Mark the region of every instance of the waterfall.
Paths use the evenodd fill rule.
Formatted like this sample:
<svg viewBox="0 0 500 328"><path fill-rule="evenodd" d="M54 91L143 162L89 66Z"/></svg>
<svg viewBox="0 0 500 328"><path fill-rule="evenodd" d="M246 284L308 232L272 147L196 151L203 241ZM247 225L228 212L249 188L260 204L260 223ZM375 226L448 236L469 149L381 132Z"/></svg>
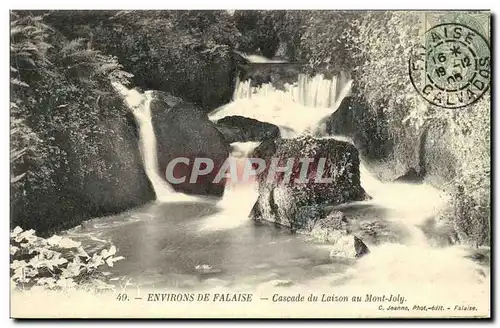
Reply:
<svg viewBox="0 0 500 328"><path fill-rule="evenodd" d="M253 63L285 63L288 62L284 60L270 59L261 55L244 53L240 51L236 51L234 52L238 54L242 57L245 58L248 62Z"/></svg>
<svg viewBox="0 0 500 328"><path fill-rule="evenodd" d="M156 196L156 200L161 202L202 200L201 198L176 192L161 175L159 169L157 153L157 141L153 126L150 105L152 98L151 92L147 91L142 94L134 89L129 89L120 83L114 82L111 84L124 98L127 105L132 112L137 122L139 134L139 149L142 157L144 170L153 187Z"/></svg>
<svg viewBox="0 0 500 328"><path fill-rule="evenodd" d="M316 278L308 282L308 289L322 288L333 285L349 291L372 292L380 289L381 294L390 291L414 296L417 283L420 291L438 289L453 299L463 299L463 295L481 298L489 292L490 273L465 257L468 253L467 249L459 246L436 248L430 245L421 228L429 218L434 218L447 203L447 197L440 191L425 184L385 183L371 173L365 162L361 161L360 168L361 185L372 198L361 203L384 209L384 220L404 225L410 237L400 242L387 242L380 245L369 245L370 253L360 259L344 273L337 272ZM343 75L327 80L323 76L309 77L300 77L296 83L283 90L277 90L270 85L263 85L254 89L249 81L239 81L234 94L234 101L208 115L214 121L228 115L239 115L278 125L284 137L293 137L317 128L322 118L332 114L345 96L349 94L352 81ZM196 222L198 230L214 236L213 231L231 229L249 223L248 215L258 196L257 183L253 181L239 181L241 171L248 162L248 157L259 143L233 142L229 161L237 163L230 168L223 197L217 204L221 212L206 216ZM159 175L156 153L156 141L151 121L148 92L145 97L137 92L123 88L125 98L139 125L140 145L145 170L155 189L159 200L172 200L179 196ZM353 216L373 215L362 211L356 213L354 205ZM335 139L351 142L349 138L334 136ZM355 204L340 204L338 210Z"/></svg>
<svg viewBox="0 0 500 328"><path fill-rule="evenodd" d="M468 253L459 246L436 248L430 244L421 227L438 214L447 204L448 198L444 193L426 184L385 183L372 174L365 163L361 160L360 169L360 184L372 198L361 203L386 210L385 220L404 227L408 235L402 243L386 243L379 245L369 245L371 253L359 260L355 266L344 276L335 279L346 279L345 285L350 289L360 285L383 286L384 292L399 284L400 290L408 287L410 293L415 283L432 285L437 281L450 287L446 291L451 291L467 282L474 290L475 282L479 283L478 290L483 291L483 281L488 281L489 276L486 272L484 279L478 275L479 266L464 257ZM215 121L229 115L238 115L278 125L284 138L292 138L304 133L308 133L317 129L322 119L332 114L338 107L343 98L350 94L352 81L344 74L328 80L321 75L313 77L301 75L295 83L286 86L284 90L278 90L268 83L254 88L250 81L237 81L233 102L210 113L209 118ZM243 195L227 187L227 205L233 205L235 215L227 216L225 220L240 220L247 217L249 206L253 204L253 198L247 202ZM318 286L332 285L332 277L318 278ZM348 137L330 136L332 138L353 143ZM338 207L349 207L357 204L344 204ZM238 206L242 208L238 213ZM365 214L353 212L358 215Z"/></svg>
<svg viewBox="0 0 500 328"><path fill-rule="evenodd" d="M338 107L343 98L350 94L352 81L343 73L336 77L326 80L322 74L312 77L300 74L296 83L286 86L285 90L278 90L271 84L264 84L258 87L253 87L250 80L244 81L237 80L232 102L210 113L209 117L212 121L216 121L226 116L237 115L255 119L277 125L283 138L292 138L298 135L316 132L321 121L332 114ZM232 168L238 170L237 174L232 173L226 183L223 198L218 204L223 212L208 219L203 226L203 230L230 228L247 221L249 213L258 196L257 181L234 181L235 177L241 177L241 171L244 166L248 164L248 155L260 144L253 142L239 142L231 144L233 151L228 160L238 163Z"/></svg>
<svg viewBox="0 0 500 328"><path fill-rule="evenodd" d="M320 122L325 118L333 114L339 106L343 98L350 95L351 91L352 81L346 74L342 73L328 80L321 74L311 77L300 73L295 83L285 85L285 90L276 89L271 83L263 84L254 88L251 80L241 81L238 78L233 97L233 102L215 110L208 115L211 120L216 121L226 116L239 115L274 124L281 128L282 136L286 138L302 134L317 132Z"/></svg>
<svg viewBox="0 0 500 328"><path fill-rule="evenodd" d="M223 197L217 204L221 212L205 220L200 228L202 230L208 231L227 229L231 229L248 222L248 216L258 197L258 185L253 173L250 174L250 179L244 179L245 171L254 172L248 159L252 152L261 142L235 142L230 145L232 150L227 163L231 163L229 170L225 177L225 187Z"/></svg>
<svg viewBox="0 0 500 328"><path fill-rule="evenodd" d="M241 81L237 78L233 100L236 101L242 99L260 97L264 97L268 99L273 98L277 100L287 102L291 101L302 105L306 107L319 108L328 108L335 109L343 98L348 95L350 91L349 76L342 71L338 76L334 76L330 79L326 79L323 74L318 74L312 77L305 74L299 74L296 82L292 84L286 83L284 86L285 90L276 89L270 82L259 86L252 86L252 80ZM345 88L349 83L349 88Z"/></svg>
<svg viewBox="0 0 500 328"><path fill-rule="evenodd" d="M231 168L237 172L229 172L226 177L226 181L223 198L219 204L223 209L231 211L243 212L244 211L249 213L253 204L257 198L258 194L256 181L253 177L247 181L243 181L244 170L247 169L252 172L251 164L248 160L249 156L260 143L261 142L236 142L231 144L232 151L228 159L236 164ZM240 201L242 198L250 200L245 204L250 208L241 209L242 205Z"/></svg>

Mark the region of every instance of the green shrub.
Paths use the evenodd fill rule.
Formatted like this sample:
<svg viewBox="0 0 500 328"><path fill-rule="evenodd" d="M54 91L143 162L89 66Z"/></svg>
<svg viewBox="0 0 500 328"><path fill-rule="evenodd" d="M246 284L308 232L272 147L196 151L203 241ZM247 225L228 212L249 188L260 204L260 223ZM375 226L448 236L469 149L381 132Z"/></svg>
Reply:
<svg viewBox="0 0 500 328"><path fill-rule="evenodd" d="M104 197L97 197L87 191L89 185L98 183L110 186L118 185L117 177L124 172L135 180L133 186L142 186L142 194L147 195L147 181L140 164L140 157L135 138L133 120L122 100L109 83L113 80L127 84L131 75L123 70L116 58L96 51L83 39L70 40L46 23L47 15L32 16L30 12L16 11L11 13L10 48L11 113L10 117L11 137L11 223L26 228L34 228L41 234L53 232L79 224L82 218L100 215L111 211L141 204L141 196L108 194ZM114 208L100 203L115 203Z"/></svg>
<svg viewBox="0 0 500 328"><path fill-rule="evenodd" d="M116 256L116 247L112 246L108 249L104 249L89 256L79 242L75 242L69 238L55 235L47 239L36 236L35 230L24 230L18 226L10 233L10 279L12 288L23 290L38 288L67 291L73 289L82 289L96 292L113 289L113 285L109 284L111 273L103 270L108 267L113 267L115 262L124 259L122 256Z"/></svg>
<svg viewBox="0 0 500 328"><path fill-rule="evenodd" d="M411 166L417 164L415 154L422 151L422 144L414 141L429 125L442 127L448 135L447 144L442 146L456 158L454 179L438 186L452 195L455 214L451 219L461 243L476 245L489 244L490 198L490 146L490 101L489 92L483 96L480 101L468 106L466 110L441 108L428 103L419 96L408 78L408 60L410 52L421 40L418 34L421 25L422 13L412 12L398 12L386 13L378 12L368 14L362 18L357 36L351 43L357 46L353 50L359 64L355 69L354 75L358 85L357 94L366 100L369 110L375 111L382 110L387 120L388 132L395 144L393 158ZM440 140L434 140L435 145L428 148L425 152L438 152ZM432 154L420 153L421 156L441 157L445 154Z"/></svg>
<svg viewBox="0 0 500 328"><path fill-rule="evenodd" d="M117 57L126 70L134 74L133 84L141 88L165 91L208 109L213 109L230 101L233 93L235 71L232 49L240 35L231 16L226 11L208 10L186 10L174 11L118 11L102 13L97 12L93 16L84 11L53 11L48 14L48 20L70 38L83 38L97 49ZM67 24L74 19L76 23Z"/></svg>
<svg viewBox="0 0 500 328"><path fill-rule="evenodd" d="M298 14L302 16L301 54L312 66L324 71L340 69L350 71L354 81L354 97L351 109L357 131L369 145L363 145L375 159L389 164L395 172L394 177L412 168L425 173L424 162L438 160L431 174L441 175L438 187L452 194L454 214L450 219L462 243L477 245L489 244L490 172L491 150L490 137L490 97L488 93L465 110L443 108L431 105L420 96L409 81L408 62L412 49L421 42L423 19L427 19L426 12L347 12L311 11ZM447 139L433 139L433 144L426 140L427 132L436 134L434 129L442 130ZM438 21L445 16L446 21L464 19L459 14L454 18L445 13L437 13L434 18ZM453 175L440 166L452 157ZM445 150L447 154L439 153Z"/></svg>

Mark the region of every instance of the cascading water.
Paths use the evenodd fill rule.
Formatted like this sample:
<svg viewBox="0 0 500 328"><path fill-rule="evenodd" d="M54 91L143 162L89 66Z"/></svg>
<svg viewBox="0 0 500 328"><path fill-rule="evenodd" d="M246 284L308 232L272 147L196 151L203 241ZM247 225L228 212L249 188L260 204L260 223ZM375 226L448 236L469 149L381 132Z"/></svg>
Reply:
<svg viewBox="0 0 500 328"><path fill-rule="evenodd" d="M430 218L434 217L447 204L444 193L424 184L384 183L371 173L369 165L363 162L360 166L361 185L373 199L367 201L344 204L336 207L355 222L381 219L393 223L399 229L389 232L399 233L397 240L377 245L367 243L370 253L355 261L329 257L331 246L309 242L307 235L291 235L288 230L250 220L248 216L257 196L255 184L231 180L231 176L239 177L249 154L258 143L233 143L231 158L235 164L230 172L224 196L216 206L213 202L201 204L200 199L187 203L154 203L117 215L96 220L95 227L85 231L71 231L83 241L90 236L89 247L95 247L95 240L112 240L126 261L118 261L112 269L115 273L129 277L144 290L155 292L163 286L173 291L253 292L256 298L286 293L331 293L337 295L402 295L409 300L405 305L448 305L451 311L458 305L473 305L479 307L477 312L453 312L454 315L483 315L489 312L489 274L486 249L483 263L470 260L471 250L462 246L433 247L420 228ZM302 121L322 108L307 107L295 101L284 101L270 91L265 96L236 100L214 114L239 115L254 117L261 121L287 123L280 128L294 138L300 131L307 132ZM269 302L265 306L290 316L305 315L322 310L325 316L350 313L368 316L418 316L421 312L394 312L378 309L380 303L332 303L306 302L295 305ZM152 182L161 177L157 170L154 133L151 124L151 114L138 104L145 101L141 99L135 103L129 98L130 107L133 111L140 127L141 147L145 169ZM169 200L178 196L167 184L163 198ZM288 120L282 118L291 107L299 113ZM322 136L350 142L348 138L337 136ZM444 313L437 311L426 314L440 316ZM155 191L162 196L160 187L156 183ZM400 304L384 302L383 306ZM313 126L321 121L310 120ZM124 96L130 93L123 87ZM343 96L338 96L336 102L340 102ZM240 305L236 308L247 310Z"/></svg>
<svg viewBox="0 0 500 328"><path fill-rule="evenodd" d="M284 138L307 133L315 133L318 129L321 121L331 115L339 106L341 102L346 96L350 95L352 82L346 74L342 73L337 77L326 79L321 74L311 77L303 74L299 75L298 81L291 85L286 85L284 90L278 90L270 83L255 87L251 86L251 81L237 81L233 102L218 109L208 115L211 120L216 121L226 116L235 115L243 116L274 124L278 126Z"/></svg>
<svg viewBox="0 0 500 328"><path fill-rule="evenodd" d="M251 87L251 81L237 82L232 102L210 113L209 117L212 121L216 121L226 116L237 115L255 119L277 125L283 138L292 138L302 134L313 133L317 131L321 121L332 114L338 107L343 98L350 94L352 81L343 73L336 77L326 80L322 74L312 77L303 74L299 75L297 83L286 86L286 90L278 90L270 83L255 87ZM223 198L218 204L224 211L207 221L203 229L215 229L232 227L247 220L250 211L258 195L256 181L233 182L227 180ZM232 143L233 147L240 156L238 158L234 153L230 156L230 160L240 163L240 167L244 167L247 158L260 143L246 142L248 143ZM245 199L244 205L241 200Z"/></svg>
<svg viewBox="0 0 500 328"><path fill-rule="evenodd" d="M147 176L151 183L155 193L157 201L166 202L193 201L201 201L201 198L180 193L174 191L174 189L161 177L158 164L157 151L157 142L153 127L150 105L151 99L151 92L146 91L143 95L134 89L129 89L120 83L114 82L113 86L124 98L127 105L132 112L137 122L139 133L139 148L142 156L144 169Z"/></svg>
<svg viewBox="0 0 500 328"><path fill-rule="evenodd" d="M235 163L231 169L237 172L230 172L227 177L224 196L220 204L223 208L235 212L235 204L237 204L237 211L243 211L240 204L235 203L235 200L240 200L242 196L249 201L250 209L253 204L251 200L255 201L258 195L256 188L255 179L252 178L248 179L244 178L245 170L253 171L248 160L249 156L260 143L261 142L236 142L231 144L232 151L228 160ZM253 176L252 172L249 176Z"/></svg>
<svg viewBox="0 0 500 328"><path fill-rule="evenodd" d="M309 284L313 286L317 283L319 287L332 284L332 279L342 281L342 285L351 291L358 286L379 286L382 293L397 287L414 294L415 283L421 284L432 291L435 283L442 284L442 290L449 296L454 295L456 286L462 286L469 293L483 299L489 288L489 274L479 265L466 258L467 250L459 246L443 248L435 248L430 245L421 228L427 221L435 216L446 206L447 198L445 194L426 184L384 183L373 175L362 160L360 167L360 178L362 186L373 199L359 202L386 210L388 221L396 222L406 228L408 237L402 244L388 243L380 245L369 245L371 253L359 260L356 265L344 275L335 277L325 276ZM343 76L326 81L321 75L313 78L300 77L297 83L287 86L285 90L277 90L270 83L252 88L250 81L238 82L232 103L211 113L210 118L215 121L226 116L238 115L278 125L284 137L288 138L315 131L322 119L332 114L345 96L350 94L352 81ZM339 136L334 138L345 141L349 138ZM239 215L246 217L248 213L247 209ZM345 204L344 208L357 204ZM359 291L365 292L366 288Z"/></svg>
<svg viewBox="0 0 500 328"><path fill-rule="evenodd" d="M222 211L204 221L200 229L203 230L216 230L233 228L248 222L248 215L252 208L258 197L258 186L248 157L261 142L236 142L231 144L232 151L228 159L228 163L231 163L227 174L223 197L217 204Z"/></svg>
<svg viewBox="0 0 500 328"><path fill-rule="evenodd" d="M324 108L330 108L334 109L346 95L342 92L350 92L350 79L346 73L341 72L338 76L334 76L330 79L326 79L323 74L319 74L312 77L305 74L299 74L297 82L284 85L285 90L276 89L270 82L256 87L252 86L251 79L241 82L238 80L236 84L233 100L252 98L258 97L275 98L282 101L292 101L307 107ZM348 85L348 89L344 88Z"/></svg>
<svg viewBox="0 0 500 328"><path fill-rule="evenodd" d="M489 273L479 265L465 258L467 252L465 248L457 246L442 248L433 248L420 228L446 206L447 199L445 194L425 184L384 183L372 174L363 160L360 165L360 175L361 185L372 198L366 201L340 205L338 209L347 211L351 207L354 215L371 215L366 213L356 213L356 205L362 204L384 209L387 221L398 223L407 229L406 239L399 243L387 243L380 245L368 245L371 251L343 274L333 276L327 275L311 280L306 284L310 288L334 285L346 289L352 294L360 286L359 293L365 293L369 287L372 292L379 287L381 294L398 287L398 292L407 292L415 295L414 285L418 283L422 291L434 292L437 287L449 298L464 299L454 291L457 286L461 286L460 292L465 292L482 300L489 290ZM352 82L347 75L341 74L328 80L321 74L313 77L300 75L296 83L285 85L284 90L278 90L271 83L253 87L250 81L237 81L232 102L210 113L209 117L213 122L227 116L238 115L277 125L283 138L292 138L299 135L317 132L320 123L337 109L343 99L350 94ZM254 150L258 143L234 143L230 161L235 164L230 168L223 198L218 204L220 211L204 218L199 222L198 231L213 233L237 228L248 221L248 215L258 195L256 182L237 181L250 153ZM156 157L156 144L147 98L120 85L116 88L124 95L138 122L141 138L141 151L143 155L145 170L160 200L171 200L176 194L172 189L159 175ZM351 142L348 138L340 136L329 136L336 139ZM247 58L252 61L266 61L261 58Z"/></svg>

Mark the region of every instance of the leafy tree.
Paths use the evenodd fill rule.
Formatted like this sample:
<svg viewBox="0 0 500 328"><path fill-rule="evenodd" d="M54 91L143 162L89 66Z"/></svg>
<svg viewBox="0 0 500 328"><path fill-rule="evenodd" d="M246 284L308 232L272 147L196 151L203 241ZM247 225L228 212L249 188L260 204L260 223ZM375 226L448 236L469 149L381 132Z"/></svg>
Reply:
<svg viewBox="0 0 500 328"><path fill-rule="evenodd" d="M95 48L115 56L126 69L134 74L133 84L142 88L166 91L202 106L203 108L212 109L230 101L234 86L235 66L232 49L240 35L234 24L233 18L225 11L183 10L185 11L116 11L83 21L80 17L88 13L80 11L51 11L48 19L65 34L73 38L78 37L90 41ZM64 23L74 17L82 25Z"/></svg>
<svg viewBox="0 0 500 328"><path fill-rule="evenodd" d="M305 12L299 11L269 10L237 10L234 14L234 19L236 27L241 34L237 47L240 51L251 53L260 53L266 57L271 58L277 55L288 58L290 60L295 60L299 58L297 45L300 43L300 36L302 32L302 25Z"/></svg>

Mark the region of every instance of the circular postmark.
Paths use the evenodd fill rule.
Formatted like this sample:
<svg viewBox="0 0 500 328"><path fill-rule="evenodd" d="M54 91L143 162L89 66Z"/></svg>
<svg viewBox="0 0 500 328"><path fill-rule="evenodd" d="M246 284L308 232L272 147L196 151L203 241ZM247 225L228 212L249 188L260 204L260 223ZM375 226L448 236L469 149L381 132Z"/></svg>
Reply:
<svg viewBox="0 0 500 328"><path fill-rule="evenodd" d="M413 49L409 62L409 71L411 82L421 96L433 105L446 108L460 108L471 104L476 101L488 90L490 83L490 50L488 42L482 35L471 28L461 24L453 23L445 23L434 26L425 33L423 43Z"/></svg>

